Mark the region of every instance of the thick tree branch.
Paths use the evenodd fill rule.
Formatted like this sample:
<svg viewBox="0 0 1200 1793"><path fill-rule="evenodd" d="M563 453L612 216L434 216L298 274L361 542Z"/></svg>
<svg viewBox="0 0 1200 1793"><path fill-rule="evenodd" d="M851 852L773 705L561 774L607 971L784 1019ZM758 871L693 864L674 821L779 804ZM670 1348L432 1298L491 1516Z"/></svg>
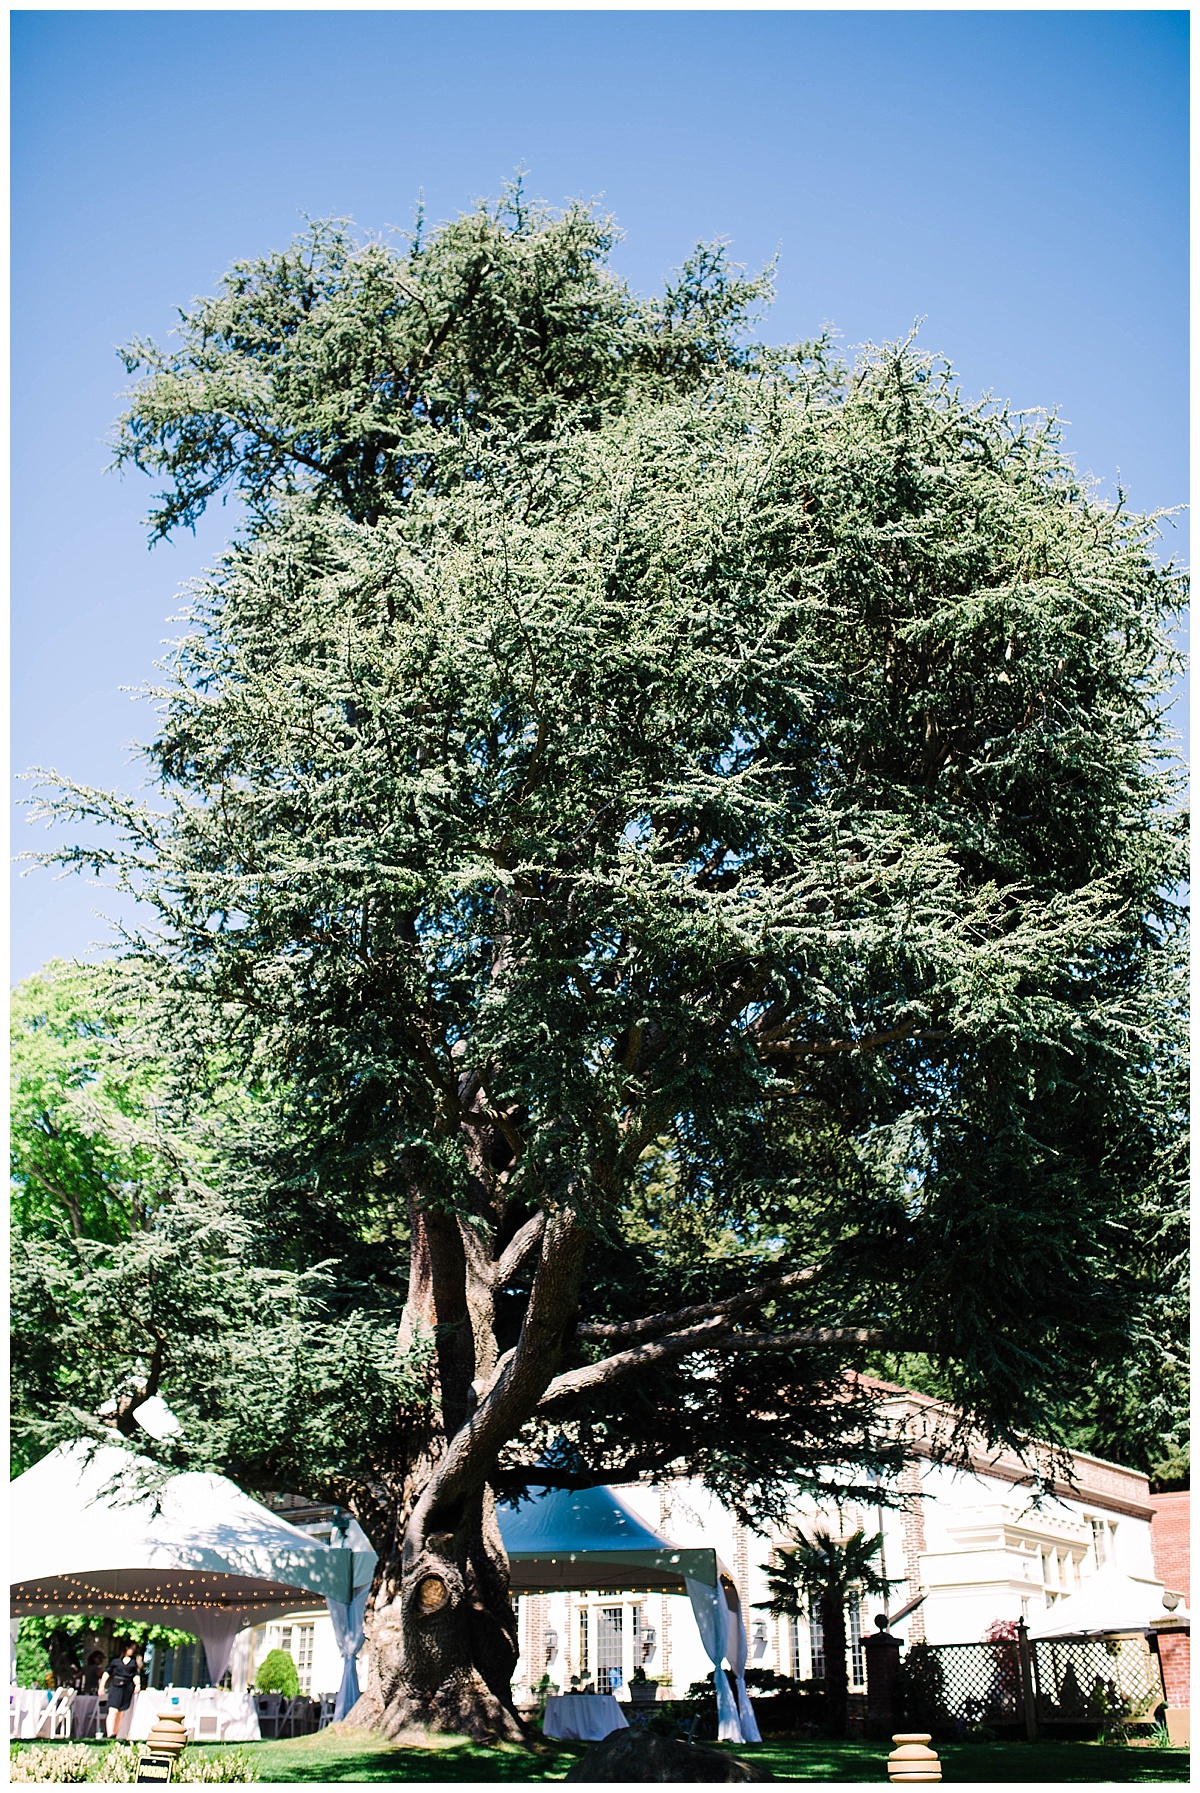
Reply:
<svg viewBox="0 0 1200 1793"><path fill-rule="evenodd" d="M786 1274L758 1287L722 1300L644 1317L633 1321L612 1323L588 1322L578 1325L576 1337L588 1341L635 1339L670 1330L676 1330L718 1317L729 1319L749 1311L813 1280L819 1267L812 1266Z"/></svg>
<svg viewBox="0 0 1200 1793"><path fill-rule="evenodd" d="M484 1485L497 1453L523 1422L534 1413L561 1357L571 1318L576 1309L588 1232L573 1209L565 1208L550 1216L542 1236L541 1255L516 1347L495 1372L474 1413L455 1434L410 1517L404 1548L405 1563L411 1561L435 1520L453 1530L455 1509Z"/></svg>
<svg viewBox="0 0 1200 1793"><path fill-rule="evenodd" d="M590 1389L608 1385L638 1369L708 1350L734 1352L796 1349L813 1345L848 1342L859 1343L879 1342L885 1335L880 1328L817 1328L775 1333L742 1332L711 1321L685 1331L641 1345L556 1377L548 1386L538 1405L540 1413Z"/></svg>
<svg viewBox="0 0 1200 1793"><path fill-rule="evenodd" d="M545 1225L545 1213L540 1211L519 1229L501 1255L495 1266L493 1274L494 1286L499 1289L506 1286L518 1272L530 1255L540 1244Z"/></svg>

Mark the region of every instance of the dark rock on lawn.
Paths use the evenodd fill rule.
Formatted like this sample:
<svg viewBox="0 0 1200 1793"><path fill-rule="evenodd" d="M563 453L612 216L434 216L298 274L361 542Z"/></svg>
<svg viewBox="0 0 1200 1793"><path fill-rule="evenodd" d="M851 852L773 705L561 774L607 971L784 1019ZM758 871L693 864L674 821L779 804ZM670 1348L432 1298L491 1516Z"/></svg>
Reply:
<svg viewBox="0 0 1200 1793"><path fill-rule="evenodd" d="M615 1731L594 1746L565 1776L567 1782L727 1782L768 1781L774 1778L769 1772L743 1760L712 1749L661 1736L640 1728Z"/></svg>

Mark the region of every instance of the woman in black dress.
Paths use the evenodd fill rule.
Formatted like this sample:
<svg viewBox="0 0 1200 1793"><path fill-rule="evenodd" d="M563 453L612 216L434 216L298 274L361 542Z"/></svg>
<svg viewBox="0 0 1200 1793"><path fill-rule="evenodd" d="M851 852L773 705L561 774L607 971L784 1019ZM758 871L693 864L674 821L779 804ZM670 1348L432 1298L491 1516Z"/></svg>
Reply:
<svg viewBox="0 0 1200 1793"><path fill-rule="evenodd" d="M110 1662L99 1684L100 1699L107 1699L107 1735L111 1738L116 1737L123 1713L132 1705L134 1694L139 1681L139 1667L136 1645L131 1641L125 1644L121 1655Z"/></svg>

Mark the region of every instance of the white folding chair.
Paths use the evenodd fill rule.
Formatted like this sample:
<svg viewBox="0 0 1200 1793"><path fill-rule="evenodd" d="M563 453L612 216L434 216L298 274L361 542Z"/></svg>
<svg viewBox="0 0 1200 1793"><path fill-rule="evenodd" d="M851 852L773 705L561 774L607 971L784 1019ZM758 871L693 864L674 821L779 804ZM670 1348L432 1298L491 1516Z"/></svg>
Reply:
<svg viewBox="0 0 1200 1793"><path fill-rule="evenodd" d="M203 1691L197 1697L195 1709L194 1730L194 1740L198 1742L204 1740L223 1741L227 1718L215 1693Z"/></svg>
<svg viewBox="0 0 1200 1793"><path fill-rule="evenodd" d="M75 1694L73 1689L60 1689L56 1690L37 1727L36 1737L52 1740L69 1740L71 1736L71 1720Z"/></svg>

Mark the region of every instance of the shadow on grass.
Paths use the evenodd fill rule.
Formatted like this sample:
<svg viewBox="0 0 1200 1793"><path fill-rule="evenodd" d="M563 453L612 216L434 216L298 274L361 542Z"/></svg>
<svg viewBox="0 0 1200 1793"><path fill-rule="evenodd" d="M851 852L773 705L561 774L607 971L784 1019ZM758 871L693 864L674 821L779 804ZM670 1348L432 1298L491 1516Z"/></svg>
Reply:
<svg viewBox="0 0 1200 1793"><path fill-rule="evenodd" d="M427 1747L397 1746L364 1731L338 1734L327 1732L312 1736L240 1746L250 1756L261 1782L472 1782L561 1780L582 1749L545 1742L526 1749L513 1745L488 1746L453 1740ZM193 1754L220 1754L220 1748L189 1751Z"/></svg>
<svg viewBox="0 0 1200 1793"><path fill-rule="evenodd" d="M1186 1782L1189 1778L1189 1753L1184 1751L1069 1742L999 1742L937 1746L942 1765L943 1783L1063 1783ZM887 1782L887 1744L778 1741L752 1747L726 1746L760 1764L781 1780Z"/></svg>
<svg viewBox="0 0 1200 1793"><path fill-rule="evenodd" d="M514 1782L560 1781L587 1746L545 1742L526 1749L511 1745L483 1746L464 1741L422 1748L395 1746L364 1731L238 1746L251 1756L261 1782ZM1189 1755L1184 1751L1067 1742L1029 1743L948 1744L940 1748L944 1783L1163 1783L1189 1780ZM755 1747L725 1746L756 1761L779 1780L886 1783L886 1746L878 1744L774 1741ZM194 1749L194 1755L220 1754L219 1748Z"/></svg>

